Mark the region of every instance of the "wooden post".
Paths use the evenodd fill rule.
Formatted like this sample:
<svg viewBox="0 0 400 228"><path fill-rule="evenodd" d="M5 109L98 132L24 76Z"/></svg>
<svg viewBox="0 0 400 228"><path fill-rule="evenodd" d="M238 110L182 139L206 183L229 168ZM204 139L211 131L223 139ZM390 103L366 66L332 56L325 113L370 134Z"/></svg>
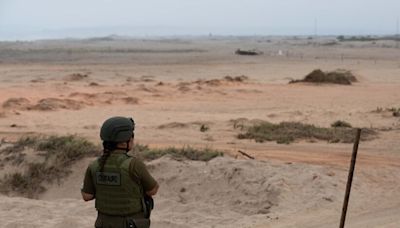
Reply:
<svg viewBox="0 0 400 228"><path fill-rule="evenodd" d="M343 206L342 211L341 219L340 224L340 228L344 228L347 211L350 194L352 183L355 166L357 156L358 148L359 143L361 134L361 129L357 129L355 141L354 143L352 155L350 167L346 189Z"/></svg>

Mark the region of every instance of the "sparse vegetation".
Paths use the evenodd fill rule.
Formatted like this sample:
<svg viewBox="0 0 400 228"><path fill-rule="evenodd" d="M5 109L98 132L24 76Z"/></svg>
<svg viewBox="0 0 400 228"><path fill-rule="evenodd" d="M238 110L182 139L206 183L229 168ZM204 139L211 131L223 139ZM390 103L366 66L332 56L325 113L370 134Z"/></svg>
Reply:
<svg viewBox="0 0 400 228"><path fill-rule="evenodd" d="M348 41L376 41L381 39L385 39L383 38L368 36L350 36L348 37L341 35L337 37L337 40L341 42Z"/></svg>
<svg viewBox="0 0 400 228"><path fill-rule="evenodd" d="M322 140L327 141L331 143L350 143L354 142L355 136L354 129L346 127L334 128L326 128L318 127L313 125L296 122L284 122L277 124L266 122L261 122L263 123L253 125L253 126L247 128L245 133L240 133L238 136L239 139L253 139L257 142L271 141L275 141L280 144L289 144L297 140ZM361 140L370 140L375 133L374 131L366 128L363 132Z"/></svg>
<svg viewBox="0 0 400 228"><path fill-rule="evenodd" d="M396 41L398 40L398 36L397 35L379 36L373 36L369 35L363 36L362 35L358 36L347 36L339 35L341 36L337 36L337 40L341 42L351 41L356 42L368 42L373 41L371 42L376 43L376 41L389 41L391 40Z"/></svg>
<svg viewBox="0 0 400 228"><path fill-rule="evenodd" d="M331 127L339 127L352 128L351 124L347 122L339 120L334 122L331 124Z"/></svg>
<svg viewBox="0 0 400 228"><path fill-rule="evenodd" d="M393 107L388 109L387 110L393 113L391 114L395 117L400 117L400 108L397 108Z"/></svg>
<svg viewBox="0 0 400 228"><path fill-rule="evenodd" d="M345 39L344 35L339 35L338 37L337 35L337 40L342 41Z"/></svg>
<svg viewBox="0 0 400 228"><path fill-rule="evenodd" d="M235 52L235 54L240 55L247 55L252 56L261 55L264 53L255 49L249 50L245 50L237 49Z"/></svg>
<svg viewBox="0 0 400 228"><path fill-rule="evenodd" d="M375 111L374 109L372 112L377 113L389 112L393 114L391 115L395 117L400 117L400 108L393 107L391 108L387 108L385 109L381 107L377 107Z"/></svg>
<svg viewBox="0 0 400 228"><path fill-rule="evenodd" d="M201 132L205 132L209 130L209 126L208 126L204 124L203 123L200 127L200 130Z"/></svg>
<svg viewBox="0 0 400 228"><path fill-rule="evenodd" d="M356 78L350 71L344 70L339 69L334 71L328 72L324 72L320 69L316 69L306 76L301 80L293 80L288 83L292 83L304 82L315 83L328 83L346 85L351 85L353 81L354 82L358 82Z"/></svg>
<svg viewBox="0 0 400 228"><path fill-rule="evenodd" d="M226 81L233 82L243 82L249 80L249 77L245 76L246 75L236 76L230 76L228 75L224 77L225 82Z"/></svg>
<svg viewBox="0 0 400 228"><path fill-rule="evenodd" d="M42 185L38 185L36 182L36 178L32 178L31 175L27 174L23 174L19 172L11 174L9 174L4 176L4 177L1 181L1 192L9 194L9 193L20 194L24 196L26 196L30 198L35 198L36 195L45 191L45 189Z"/></svg>
<svg viewBox="0 0 400 228"><path fill-rule="evenodd" d="M55 136L45 137L33 136L23 137L11 146L3 149L0 153L19 155L15 157L18 158L22 156L22 151L27 148L35 149L43 158L41 162L35 163L26 163L24 166L24 170L14 173L6 175L0 181L0 192L7 194L16 194L34 198L45 190L44 183L50 183L66 176L70 173L69 169L74 162L86 156L92 156L100 149L85 139L74 135L68 136Z"/></svg>
<svg viewBox="0 0 400 228"><path fill-rule="evenodd" d="M173 147L162 149L152 149L145 145L136 144L134 150L133 148L133 153L141 157L146 160L154 160L163 156L168 155L177 160L181 160L186 159L198 161L208 161L214 158L219 156L223 156L223 152L215 150L209 148L201 149L197 149L189 146L178 148Z"/></svg>
<svg viewBox="0 0 400 228"><path fill-rule="evenodd" d="M75 73L68 75L64 77L64 80L69 81L80 81L88 78L89 76L89 74L88 73L84 74L85 73Z"/></svg>
<svg viewBox="0 0 400 228"><path fill-rule="evenodd" d="M320 44L323 46L332 46L339 45L339 43L335 41L332 41L324 43Z"/></svg>
<svg viewBox="0 0 400 228"><path fill-rule="evenodd" d="M95 155L99 148L92 143L83 138L72 135L67 136L51 136L42 140L38 141L36 148L39 151L46 151L45 156L46 160L50 159L54 159L54 162L61 165L69 165L75 161L79 160L83 157L90 155Z"/></svg>
<svg viewBox="0 0 400 228"><path fill-rule="evenodd" d="M383 108L381 107L377 107L376 110L372 111L378 113L379 113L383 112Z"/></svg>
<svg viewBox="0 0 400 228"><path fill-rule="evenodd" d="M51 136L47 137L35 136L30 136L22 137L12 145L1 150L0 153L7 155L6 160L10 160L10 164L16 164L17 159L22 168L21 171L4 175L0 182L0 193L25 196L31 198L36 198L38 195L46 190L44 184L59 180L65 177L71 172L70 167L77 161L85 157L96 155L100 148L83 138L73 135L66 136ZM208 148L202 149L196 149L189 146L181 148L151 149L148 146L136 144L133 152L146 160L153 160L168 155L177 160L182 160L186 159L200 161L208 161L219 156L223 156L223 152ZM40 158L39 161L28 163L25 159L25 163L21 164L25 155L23 152L26 149L33 149Z"/></svg>
<svg viewBox="0 0 400 228"><path fill-rule="evenodd" d="M18 153L24 150L26 146L27 147L32 147L37 141L37 137L31 136L26 136L19 138L13 145L5 148L0 151L2 153L10 154L13 153Z"/></svg>

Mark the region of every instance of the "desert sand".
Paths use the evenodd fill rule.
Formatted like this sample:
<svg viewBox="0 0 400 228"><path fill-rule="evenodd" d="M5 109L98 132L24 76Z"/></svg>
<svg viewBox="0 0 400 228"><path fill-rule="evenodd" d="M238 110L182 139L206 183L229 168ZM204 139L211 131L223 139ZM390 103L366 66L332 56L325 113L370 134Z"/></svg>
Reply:
<svg viewBox="0 0 400 228"><path fill-rule="evenodd" d="M328 37L311 40L304 38L278 37L231 37L132 39L115 37L84 40L70 40L0 43L0 137L3 146L27 134L63 135L76 134L99 144L99 128L104 120L113 115L133 116L137 124L136 142L154 147L182 146L207 147L224 151L226 155L208 162L190 161L176 161L167 156L148 163L149 168L161 185L152 217L152 227L258 227L338 227L352 148L352 144L317 141L296 141L288 146L272 142L257 143L253 140L241 140L236 137L240 130L233 127L235 121L248 124L262 120L278 123L284 121L296 121L328 128L336 119L348 122L356 127L373 129L379 133L374 140L361 141L347 218L347 227L400 227L400 118L385 110L393 107L400 108L400 53L392 41L331 43L334 38ZM86 165L95 158L89 158L75 163L72 174L58 183L48 186L48 190L36 199L1 195L0 215L1 227L92 227L96 216L93 202L86 203L81 200L79 190ZM335 85L288 84L289 80L302 78L314 69L332 70L339 69L351 70L359 80L351 86ZM257 56L241 56L233 54L237 48L261 50L264 54ZM2 157L2 175L16 170ZM239 149L257 158L251 161L238 154ZM201 125L208 125L209 131L200 131Z"/></svg>

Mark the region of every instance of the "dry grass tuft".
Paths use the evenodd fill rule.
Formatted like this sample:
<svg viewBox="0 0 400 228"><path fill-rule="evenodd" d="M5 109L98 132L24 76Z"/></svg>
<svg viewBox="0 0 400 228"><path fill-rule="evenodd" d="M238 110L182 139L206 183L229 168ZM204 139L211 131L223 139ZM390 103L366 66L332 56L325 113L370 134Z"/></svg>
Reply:
<svg viewBox="0 0 400 228"><path fill-rule="evenodd" d="M223 152L217 150L209 149L211 148L198 149L188 146L180 148L171 147L162 149L152 149L145 145L136 144L133 153L147 160L154 160L163 156L168 155L177 160L183 160L185 159L199 161L208 161L214 158L219 156L223 156Z"/></svg>
<svg viewBox="0 0 400 228"><path fill-rule="evenodd" d="M16 157L19 158L24 154L21 152L28 148L35 150L42 158L43 156L42 162L34 163L27 163L23 166L23 170L13 173L5 175L0 181L0 192L4 194L8 194L25 196L31 198L35 198L41 193L45 191L44 183L51 183L55 180L59 180L67 176L70 172L70 167L77 161L85 157L94 155L100 149L86 139L73 135L68 136L59 136L41 137L37 136L23 137L11 146L7 147L0 151L2 153L16 155L22 155Z"/></svg>
<svg viewBox="0 0 400 228"><path fill-rule="evenodd" d="M271 141L275 141L280 144L289 144L298 140L320 140L327 141L331 143L352 143L355 139L355 133L354 129L347 127L321 128L313 125L296 122L284 122L277 124L267 122L263 122L246 128L246 133L240 133L237 137L240 139L253 139L257 142ZM376 133L370 129L364 129L361 140L371 140Z"/></svg>
<svg viewBox="0 0 400 228"><path fill-rule="evenodd" d="M328 72L324 72L320 69L316 69L306 76L305 77L304 79L300 80L293 80L288 83L297 83L301 82L314 83L327 83L345 85L350 85L354 82L358 81L355 76L350 72L352 71L343 70L339 69L334 71Z"/></svg>
<svg viewBox="0 0 400 228"><path fill-rule="evenodd" d="M347 122L339 120L334 122L331 124L331 127L339 127L352 128L351 124Z"/></svg>

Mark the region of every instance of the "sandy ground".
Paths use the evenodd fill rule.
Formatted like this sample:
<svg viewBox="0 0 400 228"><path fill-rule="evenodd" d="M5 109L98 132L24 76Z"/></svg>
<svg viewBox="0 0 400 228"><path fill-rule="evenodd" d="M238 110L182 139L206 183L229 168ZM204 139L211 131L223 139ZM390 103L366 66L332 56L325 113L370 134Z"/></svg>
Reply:
<svg viewBox="0 0 400 228"><path fill-rule="evenodd" d="M5 141L13 141L22 135L34 133L51 134L78 134L98 143L99 126L107 118L114 115L133 116L137 123L136 142L156 147L191 145L225 150L227 156L207 162L177 162L165 157L149 163L149 167L160 182L161 186L153 216L153 227L338 227L352 145L302 141L287 145L279 145L274 142L260 143L235 138L240 131L233 128L233 120L245 121L265 120L277 123L284 121L297 121L327 127L336 120L344 120L357 127L373 128L378 131L378 137L371 141L361 143L348 216L348 227L400 227L400 221L400 175L400 120L384 109L400 106L400 53L390 41L341 43L337 45L326 45L329 41L320 39L318 46L306 39L270 38L223 38L183 39L62 41L47 41L20 43L0 43L0 137ZM83 203L79 198L79 188L88 159L77 164L71 176L58 185L53 186L37 200L1 196L0 217L4 227L25 227L28 223L35 227L91 227L96 216L92 203ZM347 69L355 73L360 82L350 86L328 85L288 84L291 79L300 79L317 67L324 70ZM260 56L239 56L232 54L237 48L248 49L257 48L265 53ZM236 152L240 149L256 157L255 161L246 160ZM247 76L246 80L228 81L224 76ZM209 125L209 131L200 132L200 125Z"/></svg>

